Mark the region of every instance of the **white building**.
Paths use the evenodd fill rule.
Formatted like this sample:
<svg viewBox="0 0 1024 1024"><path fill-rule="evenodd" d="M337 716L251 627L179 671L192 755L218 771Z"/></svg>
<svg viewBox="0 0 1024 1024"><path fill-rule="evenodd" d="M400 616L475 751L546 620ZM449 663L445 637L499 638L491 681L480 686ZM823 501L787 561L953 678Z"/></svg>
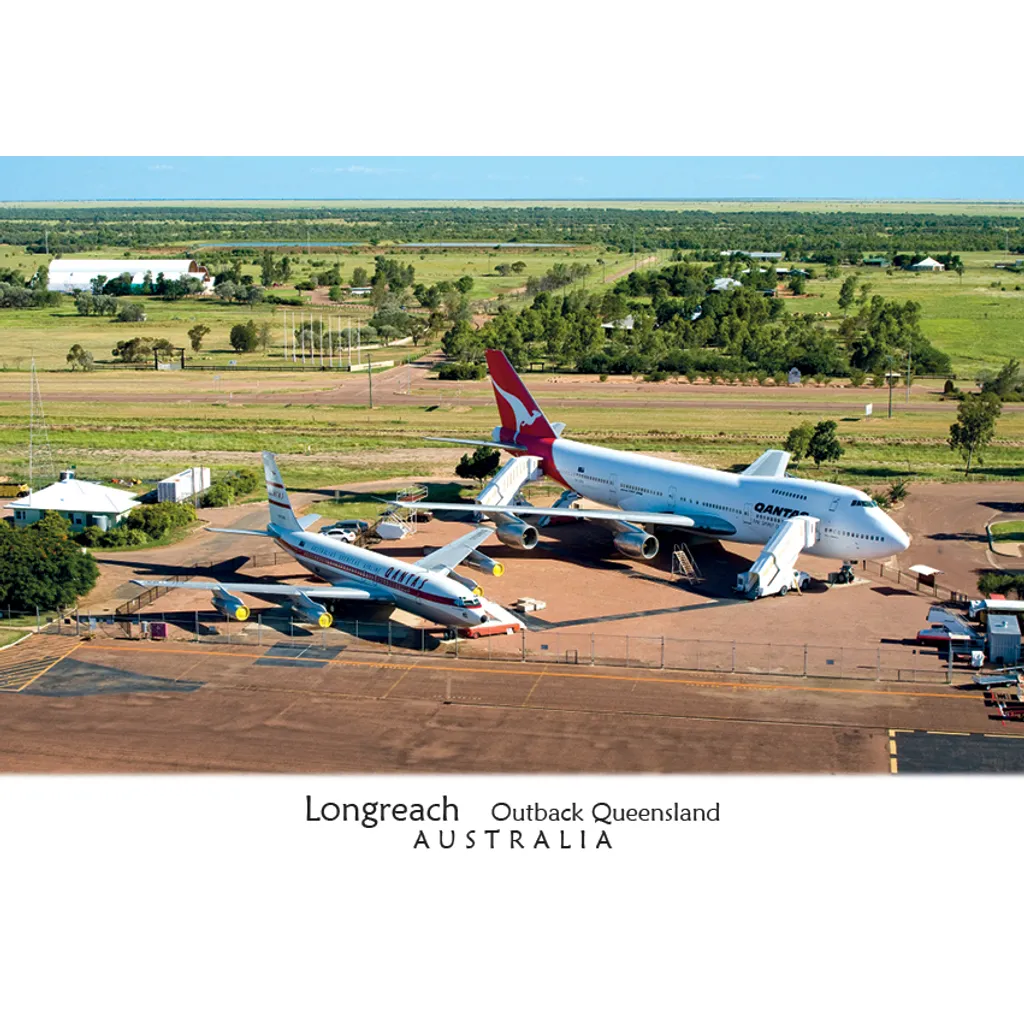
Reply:
<svg viewBox="0 0 1024 1024"><path fill-rule="evenodd" d="M102 485L76 479L74 470L63 470L59 481L41 490L9 503L6 507L14 511L15 526L27 526L40 520L47 510L55 510L70 523L72 532L77 532L94 525L105 531L119 525L133 508L141 504L130 493Z"/></svg>
<svg viewBox="0 0 1024 1024"><path fill-rule="evenodd" d="M917 263L912 265L909 269L913 271L944 271L946 266L931 257L927 257Z"/></svg>
<svg viewBox="0 0 1024 1024"><path fill-rule="evenodd" d="M77 290L90 292L92 280L101 275L110 280L128 272L132 278L132 293L141 293L146 275L150 274L154 284L161 272L166 280L177 280L183 275L201 280L204 292L212 292L213 280L207 269L193 260L144 259L137 260L97 259L86 260L56 259L50 262L48 287L50 291L71 292Z"/></svg>
<svg viewBox="0 0 1024 1024"><path fill-rule="evenodd" d="M711 289L714 291L723 292L735 288L742 287L742 282L730 277L721 277L715 279Z"/></svg>

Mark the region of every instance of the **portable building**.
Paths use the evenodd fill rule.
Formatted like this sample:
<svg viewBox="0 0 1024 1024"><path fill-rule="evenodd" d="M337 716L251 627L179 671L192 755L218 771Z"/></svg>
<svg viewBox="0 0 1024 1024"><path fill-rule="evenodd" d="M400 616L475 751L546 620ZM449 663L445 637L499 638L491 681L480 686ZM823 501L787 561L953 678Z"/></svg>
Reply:
<svg viewBox="0 0 1024 1024"><path fill-rule="evenodd" d="M157 501L182 502L206 491L210 487L211 479L209 467L191 467L163 480L159 481L157 485Z"/></svg>
<svg viewBox="0 0 1024 1024"><path fill-rule="evenodd" d="M50 291L70 292L79 291L90 292L92 280L99 276L112 280L124 274L131 275L131 292L142 293L147 273L154 284L161 273L167 281L176 281L183 275L195 278L203 284L204 291L212 291L213 283L208 270L193 260L142 259L138 260L120 259L53 259L48 267L48 287Z"/></svg>
<svg viewBox="0 0 1024 1024"><path fill-rule="evenodd" d="M991 664L1014 665L1019 663L1021 655L1021 630L1016 614L996 614L990 611L987 616L986 631L988 658Z"/></svg>

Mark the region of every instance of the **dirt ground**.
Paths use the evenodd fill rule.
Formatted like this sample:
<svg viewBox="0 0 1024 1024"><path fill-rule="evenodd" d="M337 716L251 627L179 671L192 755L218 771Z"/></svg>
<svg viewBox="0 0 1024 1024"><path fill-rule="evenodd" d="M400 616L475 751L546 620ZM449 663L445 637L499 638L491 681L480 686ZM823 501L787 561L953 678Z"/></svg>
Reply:
<svg viewBox="0 0 1024 1024"><path fill-rule="evenodd" d="M948 588L974 594L977 590L977 578L980 573L993 570L1024 570L1024 559L994 554L989 548L985 526L998 519L1024 512L1024 485L1010 482L941 484L943 483L914 483L903 508L895 511L893 516L913 539L910 548L898 558L902 569L914 564L925 564L943 571L939 582Z"/></svg>

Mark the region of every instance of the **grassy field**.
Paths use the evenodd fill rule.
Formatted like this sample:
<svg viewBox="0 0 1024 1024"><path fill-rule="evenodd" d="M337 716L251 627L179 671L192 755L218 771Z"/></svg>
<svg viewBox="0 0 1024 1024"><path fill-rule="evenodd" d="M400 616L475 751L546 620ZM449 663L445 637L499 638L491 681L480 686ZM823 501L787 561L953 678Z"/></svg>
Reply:
<svg viewBox="0 0 1024 1024"><path fill-rule="evenodd" d="M993 539L998 542L1024 544L1024 520L1018 520L995 523L990 528Z"/></svg>
<svg viewBox="0 0 1024 1024"><path fill-rule="evenodd" d="M857 267L858 284L870 284L872 293L903 302L914 301L920 303L923 330L928 339L951 357L956 374L970 378L981 369L997 367L1010 358L1019 358L1024 351L1024 275L994 269L993 263L1015 258L998 252L962 253L966 270L961 281L953 272L919 273L895 271L891 274L880 268ZM841 278L829 280L820 275L808 283L808 296L785 299L792 312L829 313L832 319L843 316L837 301L843 279L854 271L845 267Z"/></svg>
<svg viewBox="0 0 1024 1024"><path fill-rule="evenodd" d="M218 471L256 465L261 447L281 452L283 470L291 486L320 487L363 481L442 475L453 471L459 454L449 447L424 440L424 435L457 432L461 436L486 436L496 419L493 408L442 403L425 406L387 406L374 409L324 405L214 405L106 403L74 404L50 399L47 409L55 463L77 465L81 475L105 479L134 476L153 481L198 459ZM575 402L563 413L569 422L568 436L587 442L669 455L728 470L750 462L767 447L780 447L793 425L825 418L825 413L794 412L788 390L754 389L764 396L764 408L713 408L695 401L659 408L655 427L639 410L602 406L592 393L586 402ZM949 480L962 479L962 461L945 443L956 406L933 397L904 408L897 397L896 417L835 414L846 453L837 468L798 467L800 473L861 483L902 477ZM987 451L977 477L1024 478L1024 415L1009 412L1000 419L995 442ZM28 432L24 403L0 402L0 471L20 479L27 469ZM717 401L748 400L748 391L707 390ZM881 393L869 389L858 395L881 406ZM558 412L562 397L543 403ZM671 396L673 385L665 383L665 395Z"/></svg>

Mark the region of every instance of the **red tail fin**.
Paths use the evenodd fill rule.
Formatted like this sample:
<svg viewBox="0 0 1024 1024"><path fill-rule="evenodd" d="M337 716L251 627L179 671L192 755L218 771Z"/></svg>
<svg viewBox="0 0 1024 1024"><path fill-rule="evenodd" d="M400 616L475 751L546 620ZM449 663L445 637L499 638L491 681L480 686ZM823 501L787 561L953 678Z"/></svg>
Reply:
<svg viewBox="0 0 1024 1024"><path fill-rule="evenodd" d="M525 437L549 439L556 437L555 432L503 352L496 350L486 350L486 359L501 419L501 440L506 443L518 443Z"/></svg>

